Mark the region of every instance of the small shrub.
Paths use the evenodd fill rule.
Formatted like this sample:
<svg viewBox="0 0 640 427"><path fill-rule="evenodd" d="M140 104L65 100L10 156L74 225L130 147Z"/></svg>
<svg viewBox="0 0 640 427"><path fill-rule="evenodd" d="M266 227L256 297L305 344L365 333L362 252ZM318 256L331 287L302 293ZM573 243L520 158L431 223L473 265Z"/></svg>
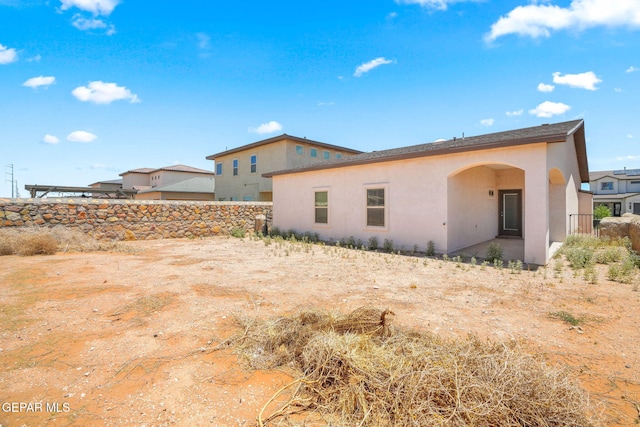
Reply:
<svg viewBox="0 0 640 427"><path fill-rule="evenodd" d="M244 238L246 234L246 230L242 228L236 227L231 230L231 236L238 238Z"/></svg>
<svg viewBox="0 0 640 427"><path fill-rule="evenodd" d="M377 250L378 248L378 241L377 237L373 236L371 236L368 241L368 249L371 250Z"/></svg>
<svg viewBox="0 0 640 427"><path fill-rule="evenodd" d="M598 220L602 219L606 217L610 217L611 215L611 210L605 205L598 205L593 211L594 219Z"/></svg>
<svg viewBox="0 0 640 427"><path fill-rule="evenodd" d="M594 262L601 264L610 264L614 262L619 262L628 257L629 251L625 247L621 246L609 246L597 251L594 255Z"/></svg>
<svg viewBox="0 0 640 427"><path fill-rule="evenodd" d="M383 250L386 252L391 253L394 251L394 247L393 240L389 239L385 239L383 243Z"/></svg>
<svg viewBox="0 0 640 427"><path fill-rule="evenodd" d="M58 244L54 237L50 233L34 234L29 233L22 236L18 239L17 246L17 253L24 256L41 255L52 255L56 253L58 249Z"/></svg>
<svg viewBox="0 0 640 427"><path fill-rule="evenodd" d="M490 261L491 262L501 261L503 257L503 249L499 244L494 242L488 245L486 259Z"/></svg>
<svg viewBox="0 0 640 427"><path fill-rule="evenodd" d="M587 249L580 247L572 247L564 251L567 258L572 268L577 269L581 269L592 263L593 258L594 254L593 250Z"/></svg>
<svg viewBox="0 0 640 427"><path fill-rule="evenodd" d="M608 271L607 275L610 280L622 283L632 283L634 278L636 274L636 267L633 260L630 258L628 258L623 261L618 263L613 263L609 265Z"/></svg>
<svg viewBox="0 0 640 427"><path fill-rule="evenodd" d="M427 245L426 254L428 256L434 256L435 254L435 246L434 242L430 240Z"/></svg>
<svg viewBox="0 0 640 427"><path fill-rule="evenodd" d="M12 255L14 252L13 246L12 245L9 241L5 240L0 240L0 256L8 255Z"/></svg>
<svg viewBox="0 0 640 427"><path fill-rule="evenodd" d="M572 325L572 326L576 326L582 323L582 319L576 317L570 313L565 311L560 311L556 312L553 312L548 315L552 318L553 318L561 320Z"/></svg>

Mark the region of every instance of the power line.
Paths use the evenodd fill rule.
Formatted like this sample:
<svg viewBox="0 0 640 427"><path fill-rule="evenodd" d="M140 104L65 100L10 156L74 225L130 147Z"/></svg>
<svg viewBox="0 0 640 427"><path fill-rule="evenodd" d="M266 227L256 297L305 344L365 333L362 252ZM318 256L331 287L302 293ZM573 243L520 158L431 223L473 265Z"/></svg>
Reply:
<svg viewBox="0 0 640 427"><path fill-rule="evenodd" d="M11 198L15 198L15 196L17 192L17 182L14 178L14 165L12 164L8 164L7 166L6 164L5 176L9 176L10 178L11 179L5 178L5 182L10 182L11 184Z"/></svg>

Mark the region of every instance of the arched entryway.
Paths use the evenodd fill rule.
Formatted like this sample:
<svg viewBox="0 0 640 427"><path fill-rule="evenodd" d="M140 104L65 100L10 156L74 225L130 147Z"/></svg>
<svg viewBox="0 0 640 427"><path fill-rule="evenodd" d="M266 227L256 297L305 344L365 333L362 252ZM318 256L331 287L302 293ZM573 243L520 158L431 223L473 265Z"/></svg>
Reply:
<svg viewBox="0 0 640 427"><path fill-rule="evenodd" d="M501 237L522 239L524 235L524 219L525 171L512 165L498 162L494 163L471 164L457 170L447 178L447 200L447 240L451 253Z"/></svg>

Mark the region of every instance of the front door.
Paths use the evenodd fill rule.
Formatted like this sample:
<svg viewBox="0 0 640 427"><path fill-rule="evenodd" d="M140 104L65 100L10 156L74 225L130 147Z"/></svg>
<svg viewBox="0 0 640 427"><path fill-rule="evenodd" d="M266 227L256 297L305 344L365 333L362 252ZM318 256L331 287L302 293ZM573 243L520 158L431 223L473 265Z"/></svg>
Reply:
<svg viewBox="0 0 640 427"><path fill-rule="evenodd" d="M614 202L614 209L613 216L616 217L620 217L621 215L621 202Z"/></svg>
<svg viewBox="0 0 640 427"><path fill-rule="evenodd" d="M499 190L499 212L500 216L499 221L499 235L504 236L522 237L522 190Z"/></svg>

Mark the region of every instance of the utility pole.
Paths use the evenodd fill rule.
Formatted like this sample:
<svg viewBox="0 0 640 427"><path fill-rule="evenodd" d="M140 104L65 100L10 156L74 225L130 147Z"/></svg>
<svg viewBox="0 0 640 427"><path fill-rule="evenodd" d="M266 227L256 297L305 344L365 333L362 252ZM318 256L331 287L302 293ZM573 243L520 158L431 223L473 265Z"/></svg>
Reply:
<svg viewBox="0 0 640 427"><path fill-rule="evenodd" d="M13 164L10 164L6 165L7 170L5 172L5 176L9 176L10 178L11 179L5 178L5 182L10 182L11 184L11 192L12 190L11 198L14 198L15 194L15 192L17 189L17 184L14 179L14 166Z"/></svg>

